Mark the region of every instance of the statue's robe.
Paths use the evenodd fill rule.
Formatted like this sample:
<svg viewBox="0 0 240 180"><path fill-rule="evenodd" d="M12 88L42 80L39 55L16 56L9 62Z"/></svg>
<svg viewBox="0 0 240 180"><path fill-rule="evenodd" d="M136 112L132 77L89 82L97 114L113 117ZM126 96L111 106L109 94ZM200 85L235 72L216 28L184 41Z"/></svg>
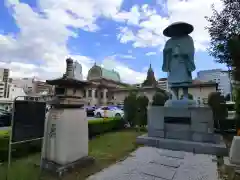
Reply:
<svg viewBox="0 0 240 180"><path fill-rule="evenodd" d="M163 64L162 69L164 72L168 72L168 83L173 86L175 84L191 83L192 81L192 77L191 73L196 69L194 62L194 45L192 37L188 35L180 37L173 37L166 42L163 52Z"/></svg>

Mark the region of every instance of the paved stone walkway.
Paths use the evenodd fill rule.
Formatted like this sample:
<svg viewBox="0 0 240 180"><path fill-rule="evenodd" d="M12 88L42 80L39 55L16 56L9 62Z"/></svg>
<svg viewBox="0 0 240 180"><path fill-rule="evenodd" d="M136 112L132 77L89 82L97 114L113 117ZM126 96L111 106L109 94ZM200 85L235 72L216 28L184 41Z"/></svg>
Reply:
<svg viewBox="0 0 240 180"><path fill-rule="evenodd" d="M109 167L98 173L89 177L87 180L217 180L217 165L215 161L212 160L216 157L209 155L195 154L191 153L161 149L150 147L141 147L131 154L127 159Z"/></svg>

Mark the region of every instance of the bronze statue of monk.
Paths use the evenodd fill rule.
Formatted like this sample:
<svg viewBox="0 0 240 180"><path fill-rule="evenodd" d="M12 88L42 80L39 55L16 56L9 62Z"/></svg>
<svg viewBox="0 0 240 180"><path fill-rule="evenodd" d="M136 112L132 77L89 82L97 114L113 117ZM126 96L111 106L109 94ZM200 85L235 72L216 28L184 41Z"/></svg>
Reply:
<svg viewBox="0 0 240 180"><path fill-rule="evenodd" d="M194 43L192 37L188 35L194 30L193 26L187 23L181 22L170 24L163 32L164 35L171 38L166 42L163 52L163 62L162 69L164 72L168 72L168 82L170 87L174 94L178 98L178 93L179 87L183 87L184 97L188 97L188 90L187 86L192 83L192 72L196 69L194 61Z"/></svg>

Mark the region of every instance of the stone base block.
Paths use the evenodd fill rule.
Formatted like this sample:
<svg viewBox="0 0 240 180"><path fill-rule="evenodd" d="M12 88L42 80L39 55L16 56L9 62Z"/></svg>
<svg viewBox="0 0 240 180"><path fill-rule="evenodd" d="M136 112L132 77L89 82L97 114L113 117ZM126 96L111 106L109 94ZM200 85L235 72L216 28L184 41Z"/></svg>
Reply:
<svg viewBox="0 0 240 180"><path fill-rule="evenodd" d="M157 137L164 138L164 131L162 130L152 129L148 129L148 136L151 137Z"/></svg>
<svg viewBox="0 0 240 180"><path fill-rule="evenodd" d="M143 144L149 146L166 149L180 151L192 152L198 154L209 154L219 156L226 156L228 155L228 151L225 144L222 142L218 144L209 143L197 142L183 140L167 139L162 138L148 137L147 135L143 135L136 138L138 139L136 140L138 144Z"/></svg>
<svg viewBox="0 0 240 180"><path fill-rule="evenodd" d="M189 140L191 140L191 135L192 135L190 131L167 131L166 134L165 138L172 139L187 140L191 141Z"/></svg>
<svg viewBox="0 0 240 180"><path fill-rule="evenodd" d="M216 134L208 133L204 133L194 132L192 135L192 141L200 142L211 143L217 144L221 143L221 141L222 139L220 135Z"/></svg>
<svg viewBox="0 0 240 180"><path fill-rule="evenodd" d="M82 158L77 161L67 164L63 165L55 163L56 162L49 161L46 159L42 159L42 163L41 166L42 170L45 170L50 172L58 176L59 177L63 176L66 173L78 167L85 167L94 163L94 158L87 156Z"/></svg>
<svg viewBox="0 0 240 180"><path fill-rule="evenodd" d="M197 107L198 105L197 101L193 100L186 99L178 100L170 99L166 101L164 107L173 107L186 108L193 107Z"/></svg>

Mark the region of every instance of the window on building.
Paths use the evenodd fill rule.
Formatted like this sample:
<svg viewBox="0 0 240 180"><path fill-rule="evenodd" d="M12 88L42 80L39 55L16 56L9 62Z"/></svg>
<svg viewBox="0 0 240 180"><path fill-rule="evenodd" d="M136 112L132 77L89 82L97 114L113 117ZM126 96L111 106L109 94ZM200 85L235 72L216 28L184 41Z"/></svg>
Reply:
<svg viewBox="0 0 240 180"><path fill-rule="evenodd" d="M202 99L203 103L204 104L206 104L204 105L208 104L208 98L204 98Z"/></svg>
<svg viewBox="0 0 240 180"><path fill-rule="evenodd" d="M95 90L95 98L98 98L98 92L99 91Z"/></svg>
<svg viewBox="0 0 240 180"><path fill-rule="evenodd" d="M84 90L83 93L83 97L86 97L86 90Z"/></svg>
<svg viewBox="0 0 240 180"><path fill-rule="evenodd" d="M88 90L88 97L92 97L92 90Z"/></svg>
<svg viewBox="0 0 240 180"><path fill-rule="evenodd" d="M115 98L113 94L112 99L114 99Z"/></svg>
<svg viewBox="0 0 240 180"><path fill-rule="evenodd" d="M103 98L103 92L101 92L100 95L101 98Z"/></svg>
<svg viewBox="0 0 240 180"><path fill-rule="evenodd" d="M64 95L65 93L65 88L58 87L56 88L55 89L55 94L58 95Z"/></svg>
<svg viewBox="0 0 240 180"><path fill-rule="evenodd" d="M74 87L73 92L73 94L76 94L76 89Z"/></svg>

